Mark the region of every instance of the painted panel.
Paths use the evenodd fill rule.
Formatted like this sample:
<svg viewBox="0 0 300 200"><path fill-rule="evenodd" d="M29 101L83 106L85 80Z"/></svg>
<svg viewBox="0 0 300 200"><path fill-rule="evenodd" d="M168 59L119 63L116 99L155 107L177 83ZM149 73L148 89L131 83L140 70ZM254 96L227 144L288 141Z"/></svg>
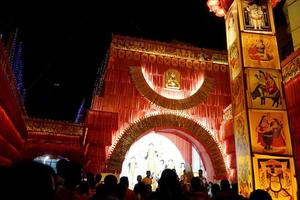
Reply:
<svg viewBox="0 0 300 200"><path fill-rule="evenodd" d="M287 113L284 111L259 110L249 110L249 115L252 150L255 153L273 154L292 155L292 150Z"/></svg>
<svg viewBox="0 0 300 200"><path fill-rule="evenodd" d="M242 33L243 58L245 67L266 68L280 69L280 66L276 37L275 36L258 34Z"/></svg>
<svg viewBox="0 0 300 200"><path fill-rule="evenodd" d="M242 1L238 1L240 21L241 30L247 32L253 32L269 34L274 34L274 30L273 15L272 11L271 2L266 0L259 1L257 0L240 0Z"/></svg>
<svg viewBox="0 0 300 200"><path fill-rule="evenodd" d="M251 160L250 147L250 142L249 138L247 121L246 116L246 112L243 112L234 117L235 142L236 150L237 167L238 185L238 187L239 193L245 197L248 197L250 193L253 189L252 174Z"/></svg>
<svg viewBox="0 0 300 200"><path fill-rule="evenodd" d="M235 79L242 69L241 59L240 40L239 27L238 20L238 16L236 2L233 2L228 12L227 13L225 20L226 28L227 44L228 52L228 61L230 68L231 80Z"/></svg>
<svg viewBox="0 0 300 200"><path fill-rule="evenodd" d="M282 157L262 155L255 155L253 159L255 178L255 189L262 189L268 192L271 196L273 200L292 200L297 199L296 190L297 192L297 184L295 176L295 171L293 159L289 157Z"/></svg>
<svg viewBox="0 0 300 200"><path fill-rule="evenodd" d="M234 115L235 115L245 110L245 101L244 88L243 77L241 72L240 74L235 80L231 81L232 99L232 103Z"/></svg>
<svg viewBox="0 0 300 200"><path fill-rule="evenodd" d="M282 80L280 71L276 70L264 69L246 69L247 79L247 99L249 108L270 109L285 109L285 103L283 100L282 89L281 84Z"/></svg>

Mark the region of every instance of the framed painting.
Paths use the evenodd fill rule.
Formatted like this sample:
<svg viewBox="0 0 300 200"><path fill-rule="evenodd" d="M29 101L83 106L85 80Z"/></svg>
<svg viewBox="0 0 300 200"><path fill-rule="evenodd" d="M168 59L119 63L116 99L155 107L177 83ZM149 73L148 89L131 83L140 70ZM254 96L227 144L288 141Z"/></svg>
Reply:
<svg viewBox="0 0 300 200"><path fill-rule="evenodd" d="M241 62L241 57L240 42L239 28L238 19L237 6L236 2L233 2L230 8L227 13L226 18L225 16L226 32L227 39L228 59L229 66L230 68L231 80L235 79L237 75L241 72L242 67Z"/></svg>
<svg viewBox="0 0 300 200"><path fill-rule="evenodd" d="M273 13L271 3L271 1L265 0L240 0L242 1L238 1L238 6L240 19L240 26L242 31L247 32L255 32L267 34L274 34L274 26Z"/></svg>
<svg viewBox="0 0 300 200"><path fill-rule="evenodd" d="M253 189L252 170L251 163L250 142L249 138L247 121L246 116L246 112L242 112L234 117L234 125L236 153L236 157L238 165L237 166L238 185L239 193L240 194L248 198L250 193Z"/></svg>
<svg viewBox="0 0 300 200"><path fill-rule="evenodd" d="M270 109L276 109L280 110L285 109L285 103L283 99L282 84L281 85L282 79L280 71L276 70L268 69L260 69L249 68L246 69L247 85L247 100L249 108Z"/></svg>
<svg viewBox="0 0 300 200"><path fill-rule="evenodd" d="M174 89L180 89L180 82L181 84L180 76L180 72L178 70L172 69L168 69L165 73L165 88Z"/></svg>
<svg viewBox="0 0 300 200"><path fill-rule="evenodd" d="M241 58L241 54L239 42L238 40L235 40L232 44L228 50L228 61L230 70L230 74L231 80L233 80L241 73L242 69Z"/></svg>
<svg viewBox="0 0 300 200"><path fill-rule="evenodd" d="M291 157L268 156L266 155L254 155L253 160L255 179L255 189L261 189L267 191L271 196L273 200L283 200L281 199L289 200L293 200L297 199L297 184L295 176L295 168L293 160Z"/></svg>
<svg viewBox="0 0 300 200"><path fill-rule="evenodd" d="M233 42L237 40L239 36L239 28L238 19L237 6L236 2L233 2L227 13L225 17L226 32L227 44L227 48L229 48L233 43Z"/></svg>
<svg viewBox="0 0 300 200"><path fill-rule="evenodd" d="M271 154L275 154L292 155L292 148L290 136L289 125L286 111L256 110L249 110L249 114L250 132L251 137L252 151L255 153Z"/></svg>
<svg viewBox="0 0 300 200"><path fill-rule="evenodd" d="M275 36L259 34L241 33L242 39L244 65L245 67L266 68L280 69L280 62L278 53L276 37Z"/></svg>
<svg viewBox="0 0 300 200"><path fill-rule="evenodd" d="M232 82L231 80L231 85L232 101L233 115L236 115L241 112L245 110L245 99L244 90L243 83L244 85L242 73L240 73Z"/></svg>

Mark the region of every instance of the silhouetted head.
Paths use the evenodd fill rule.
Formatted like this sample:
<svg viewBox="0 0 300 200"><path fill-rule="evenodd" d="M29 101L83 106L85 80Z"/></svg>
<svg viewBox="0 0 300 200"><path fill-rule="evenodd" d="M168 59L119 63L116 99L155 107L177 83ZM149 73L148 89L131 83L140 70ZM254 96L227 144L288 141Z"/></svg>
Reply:
<svg viewBox="0 0 300 200"><path fill-rule="evenodd" d="M211 192L214 197L215 195L216 197L217 193L219 193L221 189L220 188L219 184L216 184L216 183L212 185Z"/></svg>
<svg viewBox="0 0 300 200"><path fill-rule="evenodd" d="M115 194L117 187L117 178L113 175L107 175L104 179L103 192L106 194L110 195Z"/></svg>
<svg viewBox="0 0 300 200"><path fill-rule="evenodd" d="M229 191L230 189L230 184L228 180L227 179L223 179L220 184L221 186L221 190L224 191Z"/></svg>
<svg viewBox="0 0 300 200"><path fill-rule="evenodd" d="M41 199L50 200L54 199L54 188L55 190L54 181L54 170L50 167L46 165L39 163L31 161L23 161L14 164L7 170L8 174L6 184L7 190L2 192L7 192L7 194L1 194L3 197L8 195L9 199L22 199L39 200Z"/></svg>
<svg viewBox="0 0 300 200"><path fill-rule="evenodd" d="M191 182L191 190L192 192L201 191L201 181L199 177L192 177Z"/></svg>
<svg viewBox="0 0 300 200"><path fill-rule="evenodd" d="M142 177L143 176L139 175L137 177L137 182L141 182L142 181Z"/></svg>
<svg viewBox="0 0 300 200"><path fill-rule="evenodd" d="M79 164L74 162L70 162L70 164L66 172L65 173L65 179L64 183L65 187L74 189L80 183L82 179L82 166Z"/></svg>
<svg viewBox="0 0 300 200"><path fill-rule="evenodd" d="M203 176L203 170L199 169L198 171L199 177Z"/></svg>
<svg viewBox="0 0 300 200"><path fill-rule="evenodd" d="M146 176L149 178L151 175L151 173L148 169L146 172Z"/></svg>
<svg viewBox="0 0 300 200"><path fill-rule="evenodd" d="M272 200L272 198L269 193L263 190L257 189L259 190L253 190L255 191L251 192L249 199L250 200Z"/></svg>
<svg viewBox="0 0 300 200"><path fill-rule="evenodd" d="M113 175L110 174L108 175L104 178L104 185L111 186L116 186L117 184L117 178Z"/></svg>
<svg viewBox="0 0 300 200"><path fill-rule="evenodd" d="M57 163L56 166L57 174L63 178L65 178L66 171L67 171L70 166L70 162L68 160L64 159L60 159Z"/></svg>
<svg viewBox="0 0 300 200"><path fill-rule="evenodd" d="M129 182L128 177L124 176L123 175L120 179L120 183L124 185L128 188L129 186Z"/></svg>
<svg viewBox="0 0 300 200"><path fill-rule="evenodd" d="M162 173L160 178L158 182L160 187L162 188L164 187L168 187L173 185L178 182L177 175L172 169L164 169Z"/></svg>
<svg viewBox="0 0 300 200"><path fill-rule="evenodd" d="M102 175L98 173L95 175L95 182L97 183L101 181L102 177Z"/></svg>

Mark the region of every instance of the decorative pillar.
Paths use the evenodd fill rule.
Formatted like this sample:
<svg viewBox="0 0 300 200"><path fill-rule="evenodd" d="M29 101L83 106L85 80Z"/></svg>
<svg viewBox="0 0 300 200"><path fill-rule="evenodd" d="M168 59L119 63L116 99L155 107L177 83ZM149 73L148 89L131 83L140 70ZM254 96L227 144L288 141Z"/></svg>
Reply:
<svg viewBox="0 0 300 200"><path fill-rule="evenodd" d="M295 177L295 168L290 135L289 122L286 109L285 100L282 88L282 76L275 31L271 0L235 0L232 4L225 17L226 25L228 56L232 96L233 116L236 151L238 184L240 194L246 197L255 189L262 189L268 191L274 200L285 199L297 199L297 183Z"/></svg>

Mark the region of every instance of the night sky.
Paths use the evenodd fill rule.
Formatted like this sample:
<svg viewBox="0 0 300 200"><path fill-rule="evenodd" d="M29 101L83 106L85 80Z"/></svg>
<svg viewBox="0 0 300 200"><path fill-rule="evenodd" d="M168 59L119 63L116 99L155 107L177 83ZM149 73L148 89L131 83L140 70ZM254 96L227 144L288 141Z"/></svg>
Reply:
<svg viewBox="0 0 300 200"><path fill-rule="evenodd" d="M156 0L106 1L102 0L94 4L82 3L74 6L75 2L67 6L44 2L43 6L36 5L29 8L18 7L0 13L0 32L5 40L18 26L20 32L19 38L24 44L24 80L26 91L25 105L29 116L34 117L59 120L74 121L78 109L83 99L86 98L85 108L89 107L97 70L109 46L111 33L165 42L182 42L196 47L222 50L226 50L225 26L223 18L219 18L209 11L204 0Z"/></svg>

